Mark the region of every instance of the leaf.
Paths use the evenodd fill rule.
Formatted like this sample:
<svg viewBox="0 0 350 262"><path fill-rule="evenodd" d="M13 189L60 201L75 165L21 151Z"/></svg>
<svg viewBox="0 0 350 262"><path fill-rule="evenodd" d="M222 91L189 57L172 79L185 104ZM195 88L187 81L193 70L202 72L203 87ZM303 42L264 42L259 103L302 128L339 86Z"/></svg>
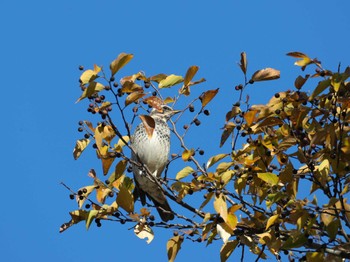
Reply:
<svg viewBox="0 0 350 262"><path fill-rule="evenodd" d="M86 220L86 229L88 230L94 218L95 218L99 211L97 210L91 210L88 212L88 216Z"/></svg>
<svg viewBox="0 0 350 262"><path fill-rule="evenodd" d="M230 229L234 230L235 229L238 222L237 216L234 214L230 214L230 212L227 216L227 220L226 223L230 228Z"/></svg>
<svg viewBox="0 0 350 262"><path fill-rule="evenodd" d="M227 206L225 196L222 194L221 194L217 197L216 195L214 202L214 208L215 210L223 219L225 222L227 219Z"/></svg>
<svg viewBox="0 0 350 262"><path fill-rule="evenodd" d="M305 75L307 76L304 78L302 76L298 76L295 80L294 84L297 89L301 89L302 87L305 83L309 77L309 75Z"/></svg>
<svg viewBox="0 0 350 262"><path fill-rule="evenodd" d="M85 85L90 82L91 82L97 78L98 78L98 73L99 73L98 69L97 71L89 69L89 70L84 71L81 75L80 77L80 81L81 85Z"/></svg>
<svg viewBox="0 0 350 262"><path fill-rule="evenodd" d="M114 149L115 151L120 153L121 151L122 153L122 149L126 144L124 142L124 140L127 144L129 142L130 138L129 136L122 136L123 139L120 138L117 143L117 144L114 145Z"/></svg>
<svg viewBox="0 0 350 262"><path fill-rule="evenodd" d="M192 66L187 70L184 80L184 86L187 86L193 78L194 76L197 72L199 68L198 66Z"/></svg>
<svg viewBox="0 0 350 262"><path fill-rule="evenodd" d="M311 101L317 96L321 93L328 87L330 86L331 80L329 79L325 79L327 80L320 81L317 86L314 90L312 94L310 95L309 100L310 101Z"/></svg>
<svg viewBox="0 0 350 262"><path fill-rule="evenodd" d="M171 74L164 79L159 82L158 88L165 88L173 86L180 83L184 81L183 77L177 75Z"/></svg>
<svg viewBox="0 0 350 262"><path fill-rule="evenodd" d="M120 190L117 196L117 200L116 201L118 205L119 206L123 208L126 212L131 213L134 211L134 199L132 194L128 189L124 183L120 185L119 190Z"/></svg>
<svg viewBox="0 0 350 262"><path fill-rule="evenodd" d="M220 174L224 172L233 165L233 162L223 162L219 164L216 169L216 172Z"/></svg>
<svg viewBox="0 0 350 262"><path fill-rule="evenodd" d="M178 172L176 176L176 180L180 180L186 177L190 174L194 173L196 171L191 167L188 166L182 169L182 170Z"/></svg>
<svg viewBox="0 0 350 262"><path fill-rule="evenodd" d="M146 94L143 93L143 91L136 91L131 93L126 97L125 102L125 107L133 103L134 102L135 102L146 95Z"/></svg>
<svg viewBox="0 0 350 262"><path fill-rule="evenodd" d="M225 125L224 130L221 137L220 143L220 147L222 147L228 138L232 133L236 125L232 122L229 122Z"/></svg>
<svg viewBox="0 0 350 262"><path fill-rule="evenodd" d="M227 260L233 252L237 246L238 245L238 241L236 240L232 240L234 241L229 241L223 244L220 251L220 261L222 262L226 262Z"/></svg>
<svg viewBox="0 0 350 262"><path fill-rule="evenodd" d="M202 104L202 108L203 108L215 97L219 90L219 88L218 88L214 90L209 90L203 93L200 97L201 102Z"/></svg>
<svg viewBox="0 0 350 262"><path fill-rule="evenodd" d="M182 154L182 158L184 162L185 160L185 162L189 160L193 155L194 153L194 149L187 150L186 148Z"/></svg>
<svg viewBox="0 0 350 262"><path fill-rule="evenodd" d="M114 161L115 159L115 157L110 157L106 156L108 157L103 157L101 158L103 171L103 175L107 175L110 168L110 167Z"/></svg>
<svg viewBox="0 0 350 262"><path fill-rule="evenodd" d="M78 223L87 219L88 213L88 211L84 210L76 210L69 213L71 217L71 219L69 222L65 223L60 227L59 232L61 233L66 230L73 225Z"/></svg>
<svg viewBox="0 0 350 262"><path fill-rule="evenodd" d="M75 160L77 160L88 145L89 145L90 141L89 139L79 139L81 140L77 140L76 143L75 147L73 151L73 156Z"/></svg>
<svg viewBox="0 0 350 262"><path fill-rule="evenodd" d="M272 68L264 68L266 69L259 70L254 73L251 79L252 80L255 82L260 81L274 80L280 78L280 71Z"/></svg>
<svg viewBox="0 0 350 262"><path fill-rule="evenodd" d="M110 64L110 68L112 76L114 75L123 67L133 58L133 54L132 54L120 53L117 58Z"/></svg>
<svg viewBox="0 0 350 262"><path fill-rule="evenodd" d="M308 252L306 255L306 261L308 262L312 262L327 261L326 259L325 261L324 253L322 252ZM334 259L329 260L330 262L333 261L337 261L336 259Z"/></svg>
<svg viewBox="0 0 350 262"><path fill-rule="evenodd" d="M157 74L157 75L150 77L150 80L155 82L158 83L167 77L167 75L165 74Z"/></svg>
<svg viewBox="0 0 350 262"><path fill-rule="evenodd" d="M244 114L244 118L247 124L247 128L248 126L249 128L256 119L256 116L259 111L257 110L251 110L249 111Z"/></svg>
<svg viewBox="0 0 350 262"><path fill-rule="evenodd" d="M239 65L241 69L244 74L245 75L246 75L247 67L247 61L246 54L247 53L243 52L239 55L241 56L240 63Z"/></svg>
<svg viewBox="0 0 350 262"><path fill-rule="evenodd" d="M295 58L301 58L301 59L295 62L295 66L296 65L303 67L304 67L312 63L314 61L311 59L306 55L300 52L289 52L291 53L287 53L287 55Z"/></svg>
<svg viewBox="0 0 350 262"><path fill-rule="evenodd" d="M87 88L85 89L80 97L76 102L77 103L83 99L84 99L93 95L94 94L99 92L104 89L104 85L100 84L102 83L94 82L90 82Z"/></svg>
<svg viewBox="0 0 350 262"><path fill-rule="evenodd" d="M277 214L272 216L268 219L265 230L267 230L271 227L270 226L274 225L277 220L278 222L279 214Z"/></svg>
<svg viewBox="0 0 350 262"><path fill-rule="evenodd" d="M331 241L334 240L338 233L339 228L340 224L338 219L335 219L326 226L326 230L328 234Z"/></svg>
<svg viewBox="0 0 350 262"><path fill-rule="evenodd" d="M258 178L259 178L265 182L273 186L277 184L279 180L278 176L276 174L270 173L257 173Z"/></svg>
<svg viewBox="0 0 350 262"><path fill-rule="evenodd" d="M219 235L225 244L231 236L232 229L231 231L230 229L225 223L221 223L216 225L216 229Z"/></svg>
<svg viewBox="0 0 350 262"><path fill-rule="evenodd" d="M154 234L151 228L145 223L140 223L136 225L134 229L134 232L138 238L143 239L147 238L146 242L148 243L146 244L150 244L154 238Z"/></svg>
<svg viewBox="0 0 350 262"><path fill-rule="evenodd" d="M147 115L141 115L139 116L144 126L149 139L151 139L153 135L153 133L155 126L155 120L151 117Z"/></svg>
<svg viewBox="0 0 350 262"><path fill-rule="evenodd" d="M208 193L206 198L203 202L199 208L199 210L202 210L209 202L213 196L214 194L214 192L209 192L211 193Z"/></svg>
<svg viewBox="0 0 350 262"><path fill-rule="evenodd" d="M125 81L122 85L121 92L124 93L131 93L139 91L139 92L143 91L143 88L139 85L131 81Z"/></svg>
<svg viewBox="0 0 350 262"><path fill-rule="evenodd" d="M175 261L175 259L178 253L181 248L181 245L183 241L183 237L179 236L173 236L167 243L167 249L168 261L171 262Z"/></svg>
<svg viewBox="0 0 350 262"><path fill-rule="evenodd" d="M147 103L147 104L153 108L154 108L159 112L163 112L163 110L162 105L166 104L162 101L162 99L156 96L150 96L152 97L148 97L144 99L143 98L143 102Z"/></svg>
<svg viewBox="0 0 350 262"><path fill-rule="evenodd" d="M206 166L207 169L222 159L228 156L230 154L219 154L217 155L216 155L210 158L207 163Z"/></svg>

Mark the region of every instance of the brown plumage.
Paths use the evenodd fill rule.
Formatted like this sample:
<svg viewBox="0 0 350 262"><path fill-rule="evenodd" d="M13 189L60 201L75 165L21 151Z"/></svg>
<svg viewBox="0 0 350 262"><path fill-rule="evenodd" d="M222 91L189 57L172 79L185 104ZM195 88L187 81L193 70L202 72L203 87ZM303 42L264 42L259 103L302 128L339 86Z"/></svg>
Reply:
<svg viewBox="0 0 350 262"><path fill-rule="evenodd" d="M162 105L160 109L153 109L148 117L147 115L137 127L131 139L131 145L133 149L132 160L139 162L145 165L151 173L154 178L158 179L163 171L167 163L170 150L170 130L167 121L170 117L178 112L166 105ZM139 196L143 205L146 203L146 196L153 201L161 218L164 222L174 219L174 216L167 200L163 192L156 183L150 180L143 171L139 169L137 165L133 165L133 172L136 184L136 188L134 193L135 199Z"/></svg>

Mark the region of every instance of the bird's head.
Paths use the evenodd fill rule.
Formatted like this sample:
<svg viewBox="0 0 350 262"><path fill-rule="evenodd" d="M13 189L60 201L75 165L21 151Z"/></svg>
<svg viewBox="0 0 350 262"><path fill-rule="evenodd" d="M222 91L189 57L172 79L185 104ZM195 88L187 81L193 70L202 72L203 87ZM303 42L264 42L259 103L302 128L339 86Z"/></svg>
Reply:
<svg viewBox="0 0 350 262"><path fill-rule="evenodd" d="M160 108L156 109L157 108L153 108L150 114L151 117L155 119L155 118L164 119L165 121L169 120L172 116L182 111L180 110L175 110L170 107L171 106L165 105L161 105Z"/></svg>

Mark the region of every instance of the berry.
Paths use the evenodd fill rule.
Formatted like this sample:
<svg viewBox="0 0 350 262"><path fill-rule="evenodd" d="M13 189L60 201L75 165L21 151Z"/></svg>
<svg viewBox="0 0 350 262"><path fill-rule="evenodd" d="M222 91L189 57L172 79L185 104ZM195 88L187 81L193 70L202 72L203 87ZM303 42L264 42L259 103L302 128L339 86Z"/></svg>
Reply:
<svg viewBox="0 0 350 262"><path fill-rule="evenodd" d="M102 101L100 97L96 97L95 100L96 103L101 103Z"/></svg>
<svg viewBox="0 0 350 262"><path fill-rule="evenodd" d="M78 125L82 126L83 125L83 121L79 121L78 124Z"/></svg>
<svg viewBox="0 0 350 262"><path fill-rule="evenodd" d="M178 231L174 231L173 234L174 236L178 236Z"/></svg>
<svg viewBox="0 0 350 262"><path fill-rule="evenodd" d="M204 150L199 150L199 155L204 155Z"/></svg>
<svg viewBox="0 0 350 262"><path fill-rule="evenodd" d="M275 93L274 97L275 95L275 98L279 98L280 96L280 94L279 93Z"/></svg>
<svg viewBox="0 0 350 262"><path fill-rule="evenodd" d="M196 111L195 110L193 105L191 104L189 107L189 111L192 112Z"/></svg>
<svg viewBox="0 0 350 262"><path fill-rule="evenodd" d="M280 109L276 109L275 112L275 114L279 115L281 112L281 110Z"/></svg>
<svg viewBox="0 0 350 262"><path fill-rule="evenodd" d="M87 193L87 189L85 188L83 188L82 191L85 195Z"/></svg>
<svg viewBox="0 0 350 262"><path fill-rule="evenodd" d="M84 66L80 65L79 68L80 71L84 70Z"/></svg>
<svg viewBox="0 0 350 262"><path fill-rule="evenodd" d="M84 196L80 195L79 198L79 200L83 200L84 198Z"/></svg>
<svg viewBox="0 0 350 262"><path fill-rule="evenodd" d="M83 191L81 190L79 190L78 193L79 196L83 194Z"/></svg>
<svg viewBox="0 0 350 262"><path fill-rule="evenodd" d="M105 88L105 90L109 91L111 89L109 85L106 85Z"/></svg>
<svg viewBox="0 0 350 262"><path fill-rule="evenodd" d="M152 221L156 220L154 219L156 218L152 215L148 217L150 218L149 219Z"/></svg>
<svg viewBox="0 0 350 262"><path fill-rule="evenodd" d="M121 219L120 222L121 224L125 224L126 222L126 220L125 219Z"/></svg>
<svg viewBox="0 0 350 262"><path fill-rule="evenodd" d="M195 119L194 122L196 126L199 126L201 123L199 119Z"/></svg>
<svg viewBox="0 0 350 262"><path fill-rule="evenodd" d="M208 116L209 114L210 116L210 111L206 109L206 111L205 109L203 113Z"/></svg>
<svg viewBox="0 0 350 262"><path fill-rule="evenodd" d="M95 149L97 149L97 144L95 142L93 145L94 150Z"/></svg>
<svg viewBox="0 0 350 262"><path fill-rule="evenodd" d="M147 224L151 227L153 227L155 225L153 221L151 221Z"/></svg>
<svg viewBox="0 0 350 262"><path fill-rule="evenodd" d="M84 138L88 139L90 136L90 134L86 133L85 135L84 133Z"/></svg>
<svg viewBox="0 0 350 262"><path fill-rule="evenodd" d="M114 82L113 85L114 87L118 87L118 83L116 82Z"/></svg>
<svg viewBox="0 0 350 262"><path fill-rule="evenodd" d="M145 88L149 88L151 85L151 83L149 82L144 82L144 84Z"/></svg>
<svg viewBox="0 0 350 262"><path fill-rule="evenodd" d="M115 77L113 76L110 77L110 82L114 82L115 81Z"/></svg>
<svg viewBox="0 0 350 262"><path fill-rule="evenodd" d="M83 132L84 129L81 127L79 127L78 130L78 132Z"/></svg>
<svg viewBox="0 0 350 262"><path fill-rule="evenodd" d="M152 91L152 96L157 96L157 92L155 90L153 93Z"/></svg>
<svg viewBox="0 0 350 262"><path fill-rule="evenodd" d="M105 96L103 95L101 95L100 98L102 101L105 100Z"/></svg>
<svg viewBox="0 0 350 262"><path fill-rule="evenodd" d="M188 129L189 126L188 125L184 125L183 127L185 130Z"/></svg>
<svg viewBox="0 0 350 262"><path fill-rule="evenodd" d="M87 209L88 209L92 206L90 204L86 204L85 207Z"/></svg>
<svg viewBox="0 0 350 262"><path fill-rule="evenodd" d="M70 194L69 196L72 201L74 198L74 194Z"/></svg>
<svg viewBox="0 0 350 262"><path fill-rule="evenodd" d="M112 198L114 195L115 194L111 191L112 192L109 192L108 196Z"/></svg>

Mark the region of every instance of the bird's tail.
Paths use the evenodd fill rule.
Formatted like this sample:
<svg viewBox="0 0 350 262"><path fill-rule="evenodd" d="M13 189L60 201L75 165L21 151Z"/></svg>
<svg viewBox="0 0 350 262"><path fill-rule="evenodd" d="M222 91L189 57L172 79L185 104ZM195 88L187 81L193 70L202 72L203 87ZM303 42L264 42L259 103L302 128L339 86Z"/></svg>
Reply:
<svg viewBox="0 0 350 262"><path fill-rule="evenodd" d="M151 198L156 207L157 210L162 220L165 222L169 221L174 219L174 215L172 210L167 200L165 198L163 202L164 203L160 203L155 200L156 199Z"/></svg>

